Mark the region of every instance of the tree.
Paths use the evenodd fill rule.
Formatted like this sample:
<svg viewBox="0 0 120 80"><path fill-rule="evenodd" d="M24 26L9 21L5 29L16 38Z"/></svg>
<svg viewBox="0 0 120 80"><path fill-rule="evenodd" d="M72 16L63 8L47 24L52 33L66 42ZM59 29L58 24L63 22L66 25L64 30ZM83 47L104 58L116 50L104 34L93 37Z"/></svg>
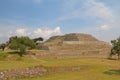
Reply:
<svg viewBox="0 0 120 80"><path fill-rule="evenodd" d="M13 36L9 38L8 44L12 42L12 40L17 39L17 36Z"/></svg>
<svg viewBox="0 0 120 80"><path fill-rule="evenodd" d="M111 42L113 47L112 47L110 56L115 55L119 56L118 57L119 60L120 58L120 37L116 40L112 40Z"/></svg>
<svg viewBox="0 0 120 80"><path fill-rule="evenodd" d="M31 39L28 37L19 37L15 38L12 40L11 41L9 44L9 48L14 49L20 50L20 56L22 56L26 51L26 49L30 48L34 48L35 46L35 42Z"/></svg>
<svg viewBox="0 0 120 80"><path fill-rule="evenodd" d="M38 38L33 39L35 43L45 40L41 37L40 37Z"/></svg>
<svg viewBox="0 0 120 80"><path fill-rule="evenodd" d="M4 52L4 50L6 46L6 45L7 44L3 43L1 44L0 45L0 50L1 48Z"/></svg>

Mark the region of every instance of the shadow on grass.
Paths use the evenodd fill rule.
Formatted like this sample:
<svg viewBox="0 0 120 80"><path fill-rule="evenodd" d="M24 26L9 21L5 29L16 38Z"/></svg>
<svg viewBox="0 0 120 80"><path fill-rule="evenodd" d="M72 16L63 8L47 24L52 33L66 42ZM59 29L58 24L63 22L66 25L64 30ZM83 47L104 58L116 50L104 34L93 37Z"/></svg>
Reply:
<svg viewBox="0 0 120 80"><path fill-rule="evenodd" d="M115 70L114 69L107 71L103 72L104 74L111 75L120 75L120 68L119 70Z"/></svg>
<svg viewBox="0 0 120 80"><path fill-rule="evenodd" d="M21 53L17 51L13 51L15 52L7 52L10 54L17 54L22 57Z"/></svg>
<svg viewBox="0 0 120 80"><path fill-rule="evenodd" d="M107 58L110 60L119 60L116 58Z"/></svg>

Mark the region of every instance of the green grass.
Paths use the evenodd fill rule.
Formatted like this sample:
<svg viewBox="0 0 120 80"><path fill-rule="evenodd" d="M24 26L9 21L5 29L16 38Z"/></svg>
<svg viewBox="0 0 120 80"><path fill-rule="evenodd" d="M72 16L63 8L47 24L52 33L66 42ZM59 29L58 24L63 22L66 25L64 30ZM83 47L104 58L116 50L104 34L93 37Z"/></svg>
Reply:
<svg viewBox="0 0 120 80"><path fill-rule="evenodd" d="M112 60L97 58L66 58L60 59L50 58L46 58L48 59L43 58L36 60L33 59L27 56L25 56L19 61L0 61L0 70L3 70L16 69L28 67L39 66L41 65L45 67L57 67L55 66L62 67L76 66L85 65L89 67L81 70L75 71L64 72L53 74L43 75L45 76L32 78L16 79L10 79L13 80L119 80L120 78L120 61L118 60Z"/></svg>
<svg viewBox="0 0 120 80"><path fill-rule="evenodd" d="M30 50L27 50L33 53L38 53L46 51L47 50L41 50L34 49Z"/></svg>
<svg viewBox="0 0 120 80"><path fill-rule="evenodd" d="M48 75L41 77L33 78L19 79L12 79L15 80L119 80L120 76L118 75L113 75L115 74L111 75L106 74L102 73L105 71L103 70L102 70L98 72L97 72L96 68L95 70L83 70L71 72L67 72L54 74Z"/></svg>
<svg viewBox="0 0 120 80"><path fill-rule="evenodd" d="M13 80L119 80L120 78L120 61L116 60L99 59L95 58L82 58L78 59L41 59L38 61L34 61L30 59L31 60L21 61L15 61L10 63L10 61L4 62L3 63L5 64L1 64L0 62L0 67L4 67L5 70L5 65L10 67L6 67L6 69L15 68L19 68L17 67L21 68L31 66L42 65L46 67L64 66L75 66L84 65L88 66L88 68L81 70L76 71L66 72L59 73L46 75L42 77L31 78L17 79L10 79ZM12 66L13 64L17 66ZM23 66L20 66L21 65Z"/></svg>

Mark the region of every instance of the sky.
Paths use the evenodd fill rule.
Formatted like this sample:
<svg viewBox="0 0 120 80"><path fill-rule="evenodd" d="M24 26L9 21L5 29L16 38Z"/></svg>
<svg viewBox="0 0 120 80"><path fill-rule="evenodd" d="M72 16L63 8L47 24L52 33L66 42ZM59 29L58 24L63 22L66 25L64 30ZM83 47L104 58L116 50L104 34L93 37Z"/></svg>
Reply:
<svg viewBox="0 0 120 80"><path fill-rule="evenodd" d="M70 33L79 33L90 34L97 38L98 39L104 41L109 42L114 39L118 38L120 35L120 15L119 17L120 11L120 0L0 0L0 43L5 42L12 36L28 36L31 38L43 37L43 38L47 39L52 36L58 35L62 35Z"/></svg>

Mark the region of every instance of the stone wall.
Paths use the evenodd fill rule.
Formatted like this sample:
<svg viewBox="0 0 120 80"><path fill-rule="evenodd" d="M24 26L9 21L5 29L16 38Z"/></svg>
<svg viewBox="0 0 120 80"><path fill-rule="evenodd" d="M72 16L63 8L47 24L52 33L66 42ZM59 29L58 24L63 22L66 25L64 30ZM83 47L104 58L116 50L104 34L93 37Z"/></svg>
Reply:
<svg viewBox="0 0 120 80"><path fill-rule="evenodd" d="M46 69L42 67L39 66L35 67L28 68L22 69L15 69L3 71L0 71L0 80L4 80L15 79L21 78L20 79L24 78L28 78L39 77L43 76L47 74L59 73L60 72L73 71L89 68L89 66L80 65L82 66L78 66L64 67L50 67Z"/></svg>
<svg viewBox="0 0 120 80"><path fill-rule="evenodd" d="M0 80L6 80L12 78L25 78L29 77L29 78L33 77L42 76L46 74L47 72L47 70L42 67L32 67L32 68L18 69L8 70L4 71L0 71Z"/></svg>
<svg viewBox="0 0 120 80"><path fill-rule="evenodd" d="M63 44L99 44L97 45L101 44L99 45L104 44L108 44L102 41L63 41Z"/></svg>

